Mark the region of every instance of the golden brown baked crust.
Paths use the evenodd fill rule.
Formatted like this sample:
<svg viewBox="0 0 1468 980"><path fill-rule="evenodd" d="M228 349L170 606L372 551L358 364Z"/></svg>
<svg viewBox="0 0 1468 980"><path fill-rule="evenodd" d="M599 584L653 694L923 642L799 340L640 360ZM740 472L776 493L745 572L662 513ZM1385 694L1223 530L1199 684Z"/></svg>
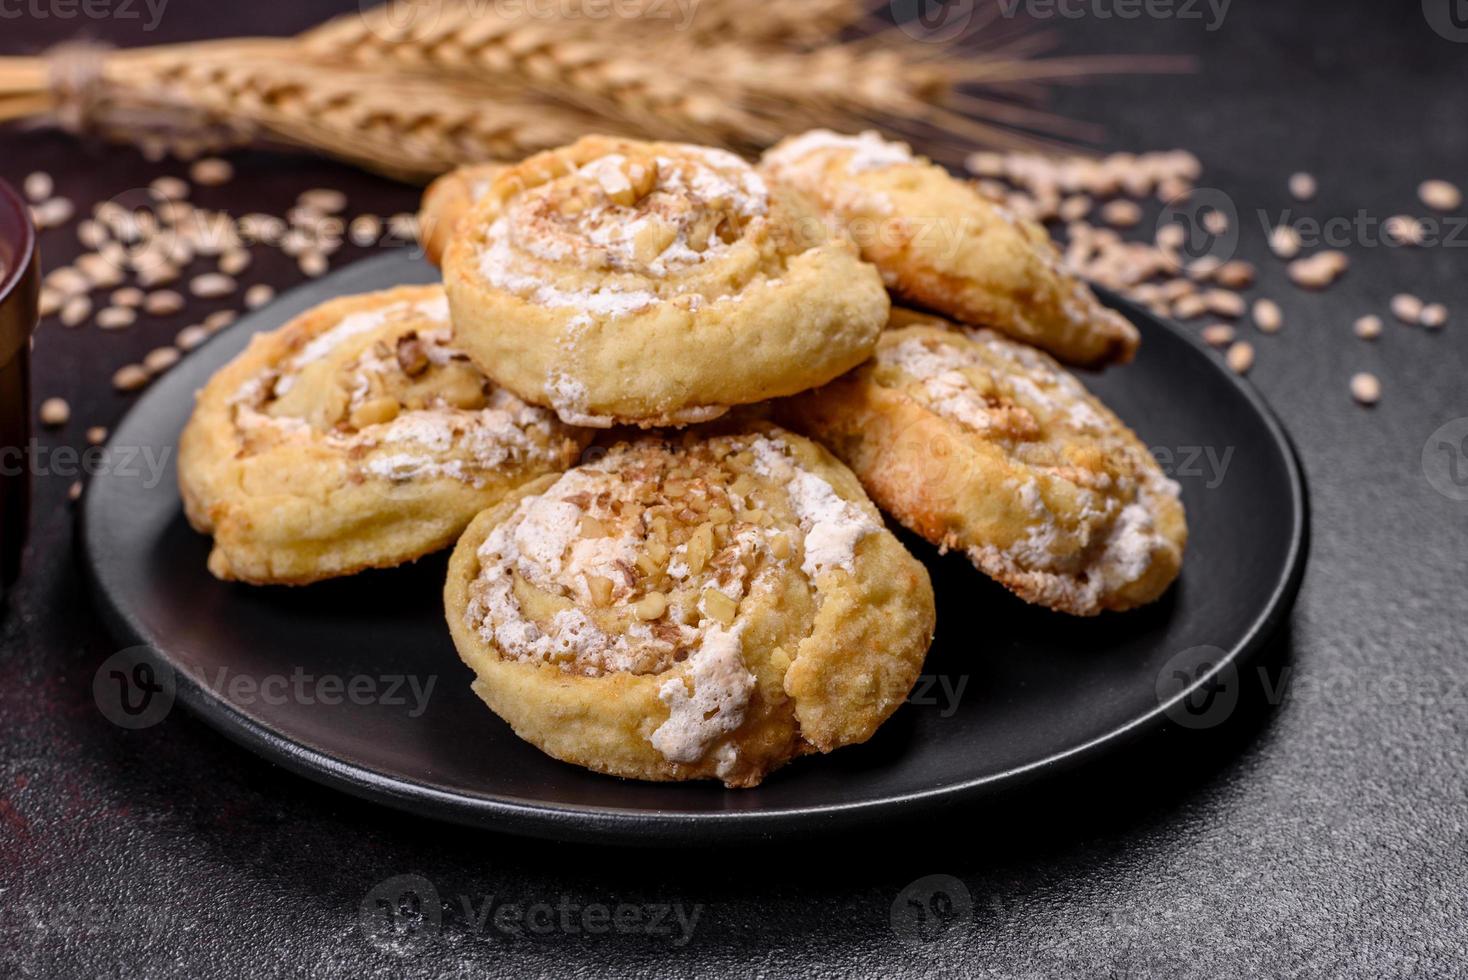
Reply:
<svg viewBox="0 0 1468 980"><path fill-rule="evenodd" d="M477 201L486 194L492 182L509 165L501 163L485 163L461 167L440 176L427 187L423 196L419 213L419 237L429 261L436 265L441 264L443 253L458 228L459 222Z"/></svg>
<svg viewBox="0 0 1468 980"><path fill-rule="evenodd" d="M848 231L861 248L863 257L877 265L889 286L912 301L973 325L985 326L1044 349L1067 363L1090 367L1131 359L1140 340L1137 331L1124 317L1102 305L1086 284L1067 269L1042 225L1021 218L900 143L887 142L871 131L856 138L818 130L784 140L765 154L759 168L773 184L790 186L807 195Z"/></svg>
<svg viewBox="0 0 1468 980"><path fill-rule="evenodd" d="M926 572L884 527L853 475L817 445L766 423L707 436L690 432L673 443L649 438L615 445L600 459L523 487L475 519L453 552L445 594L448 623L460 655L476 674L475 691L523 737L554 757L605 773L654 780L719 778L732 787L752 786L794 756L865 741L904 699L920 670L934 627L933 597Z"/></svg>
<svg viewBox="0 0 1468 980"><path fill-rule="evenodd" d="M475 514L527 480L571 466L591 434L563 426L554 416L496 388L448 343L447 306L441 287L427 285L341 298L316 307L275 331L256 335L246 350L214 375L200 394L179 446L179 485L192 526L215 537L208 567L217 577L258 583L301 584L408 561L451 544Z"/></svg>
<svg viewBox="0 0 1468 980"><path fill-rule="evenodd" d="M876 502L908 527L942 549L961 548L980 569L1028 601L1080 616L1131 608L1157 599L1178 575L1188 532L1176 484L1165 476L1143 443L1118 419L1047 355L984 330L956 329L933 318L900 311L872 361L823 388L780 402L776 413L787 424L820 441L851 467Z"/></svg>
<svg viewBox="0 0 1468 980"><path fill-rule="evenodd" d="M605 426L620 422L649 426L707 421L738 405L796 392L831 379L868 357L890 309L879 275L797 195L768 189L752 167L724 150L589 136L569 147L536 155L500 175L463 221L444 258L445 283L453 309L456 342L494 379L532 403L552 406L568 423Z"/></svg>

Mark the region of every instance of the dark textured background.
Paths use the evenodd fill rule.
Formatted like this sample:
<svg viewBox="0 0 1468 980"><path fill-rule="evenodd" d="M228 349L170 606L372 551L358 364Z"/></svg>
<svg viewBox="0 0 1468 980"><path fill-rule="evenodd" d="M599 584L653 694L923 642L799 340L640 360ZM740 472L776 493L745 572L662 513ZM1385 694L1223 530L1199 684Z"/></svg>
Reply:
<svg viewBox="0 0 1468 980"><path fill-rule="evenodd" d="M640 852L544 844L427 823L332 793L266 765L180 712L148 731L124 733L99 715L89 691L94 669L114 648L92 614L76 562L66 478L41 477L27 570L0 629L0 974L26 976L708 975L1281 976L1452 977L1468 970L1467 798L1468 665L1465 661L1468 506L1432 489L1420 459L1435 428L1468 413L1468 242L1409 251L1356 245L1347 277L1321 296L1296 291L1264 249L1255 210L1282 212L1288 173L1307 168L1320 178L1320 197L1297 214L1384 217L1415 208L1416 182L1437 175L1468 186L1468 46L1434 34L1416 2L1305 4L1237 0L1216 32L1196 20L1057 20L1064 51L1195 53L1203 65L1194 77L1118 80L1063 92L1060 109L1104 123L1115 149L1192 148L1246 218L1241 253L1262 266L1262 292L1282 302L1288 327L1262 340L1253 377L1296 438L1312 485L1314 520L1311 565L1287 637L1263 662L1269 685L1247 671L1243 703L1226 724L1203 732L1169 728L1110 761L1015 797L920 826L894 825L861 837L730 851ZM86 425L113 422L129 405L105 378L207 310L199 305L168 324L146 323L116 335L44 324L36 340L36 397L67 396L74 420L44 441L80 445ZM0 54L31 51L80 31L127 44L300 29L351 3L238 4L172 0L156 32L125 20L0 19ZM693 938L569 933L511 936L466 921L460 896L514 903L701 904ZM15 181L42 167L80 204L143 185L160 171L126 150L84 149L60 135L0 132L0 176ZM324 163L249 154L227 192L199 192L202 203L283 206L307 186L343 186L358 210L408 210L417 192ZM384 951L363 938L358 906L379 881L412 873L430 879L446 905L442 929ZM904 942L890 911L914 880L934 874L956 877L972 898L973 915L935 938ZM1389 323L1375 346L1351 338L1350 322L1403 289L1447 302L1455 319L1436 335ZM1346 379L1363 368L1381 376L1385 397L1369 412L1350 402ZM292 264L258 257L250 277L288 286L298 278ZM70 231L42 238L49 265L74 254ZM1284 699L1266 697L1285 678L1294 682Z"/></svg>

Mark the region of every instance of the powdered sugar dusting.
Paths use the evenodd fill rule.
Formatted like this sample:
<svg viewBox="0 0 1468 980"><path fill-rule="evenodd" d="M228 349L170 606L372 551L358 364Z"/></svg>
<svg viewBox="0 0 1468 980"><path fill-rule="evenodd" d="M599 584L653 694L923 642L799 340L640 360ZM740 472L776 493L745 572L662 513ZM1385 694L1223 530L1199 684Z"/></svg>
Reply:
<svg viewBox="0 0 1468 980"><path fill-rule="evenodd" d="M805 535L802 571L812 581L825 572L838 568L851 572L854 567L855 548L863 538L879 530L875 522L861 509L838 495L829 482L800 466L788 453L788 446L777 440L762 438L754 444L756 472L785 484L792 505Z"/></svg>
<svg viewBox="0 0 1468 980"><path fill-rule="evenodd" d="M815 129L785 141L764 157L766 162L777 167L797 165L813 154L832 150L848 153L844 165L847 172L860 173L913 162L914 156L905 144L886 140L874 131L866 131L857 136L842 135L825 129Z"/></svg>

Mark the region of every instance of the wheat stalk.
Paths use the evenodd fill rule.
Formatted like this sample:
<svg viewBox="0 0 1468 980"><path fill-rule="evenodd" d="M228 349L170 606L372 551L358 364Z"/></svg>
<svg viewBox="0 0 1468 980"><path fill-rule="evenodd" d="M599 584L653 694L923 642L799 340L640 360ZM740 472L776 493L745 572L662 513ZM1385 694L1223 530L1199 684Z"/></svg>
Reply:
<svg viewBox="0 0 1468 980"><path fill-rule="evenodd" d="M292 42L268 40L184 45L116 52L88 49L66 52L67 60L92 59L86 92L70 92L55 83L56 63L42 59L0 59L0 120L45 114L69 128L97 133L108 139L197 150L256 142L275 143L333 155L398 177L421 180L466 162L511 158L564 143L603 123L565 108L514 100L488 100L482 88L454 79L396 76L363 70L315 65L302 60Z"/></svg>
<svg viewBox="0 0 1468 980"><path fill-rule="evenodd" d="M789 132L819 126L850 131L870 127L923 138L924 148L954 162L975 147L1049 149L1056 138L1090 137L1088 128L1035 107L1045 84L1112 70L1174 70L1176 63L1036 57L1041 40L992 23L983 48L917 43L892 26L870 30L867 0L810 0L758 6L741 0L696 0L683 22L664 15L678 0L617 0L611 21L589 13L607 8L603 0L557 0L548 13L510 17L491 0L444 0L436 4L381 7L332 20L294 39L242 39L120 51L74 45L41 58L0 58L0 119L37 119L181 154L258 140L331 154L399 177L422 178L464 163L520 157L591 131L707 143L755 153ZM868 33L845 42L833 38L860 24Z"/></svg>

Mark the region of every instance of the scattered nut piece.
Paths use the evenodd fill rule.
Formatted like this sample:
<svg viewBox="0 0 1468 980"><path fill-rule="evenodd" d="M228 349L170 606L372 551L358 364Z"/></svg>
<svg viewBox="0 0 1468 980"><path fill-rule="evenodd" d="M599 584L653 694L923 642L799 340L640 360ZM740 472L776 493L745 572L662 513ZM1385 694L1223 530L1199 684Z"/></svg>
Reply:
<svg viewBox="0 0 1468 980"><path fill-rule="evenodd" d="M1419 323L1424 306L1423 301L1412 294L1401 293L1394 296L1390 302L1390 308L1393 315L1401 322L1408 325L1415 325Z"/></svg>
<svg viewBox="0 0 1468 980"><path fill-rule="evenodd" d="M110 301L113 306L136 308L142 305L146 295L138 288L129 286L117 289L110 295Z"/></svg>
<svg viewBox="0 0 1468 980"><path fill-rule="evenodd" d="M190 351L201 345L209 337L209 330L201 324L194 324L184 328L175 336L175 343L182 351Z"/></svg>
<svg viewBox="0 0 1468 980"><path fill-rule="evenodd" d="M1215 323L1204 328L1201 335L1203 340L1211 346L1224 347L1232 343L1236 336L1236 330L1232 325L1224 323Z"/></svg>
<svg viewBox="0 0 1468 980"><path fill-rule="evenodd" d="M32 219L38 228L43 229L57 227L66 223L74 214L74 206L70 200L65 198L52 198L31 207Z"/></svg>
<svg viewBox="0 0 1468 980"><path fill-rule="evenodd" d="M1256 276L1255 267L1250 263L1240 260L1234 260L1222 264L1215 273L1213 278L1221 285L1231 289L1241 289L1249 287L1254 283Z"/></svg>
<svg viewBox="0 0 1468 980"><path fill-rule="evenodd" d="M1379 401L1381 393L1381 383L1375 375L1365 372L1361 372L1352 376L1350 383L1351 392L1356 401L1364 405L1373 405Z"/></svg>
<svg viewBox="0 0 1468 980"><path fill-rule="evenodd" d="M1253 303L1252 314L1255 324L1261 332L1273 334L1279 331L1282 326L1282 312L1277 303L1267 298L1260 298Z"/></svg>
<svg viewBox="0 0 1468 980"><path fill-rule="evenodd" d="M654 591L649 593L638 602L634 608L635 613L639 619L646 621L658 619L667 610L667 598L662 592Z"/></svg>
<svg viewBox="0 0 1468 980"><path fill-rule="evenodd" d="M1133 201L1126 199L1116 199L1109 202L1103 206L1101 213L1103 221L1114 227L1127 228L1134 227L1141 221L1142 213L1140 206Z"/></svg>
<svg viewBox="0 0 1468 980"><path fill-rule="evenodd" d="M220 310L208 315L203 322L203 326L211 332L215 332L233 323L237 318L237 313L232 310Z"/></svg>
<svg viewBox="0 0 1468 980"><path fill-rule="evenodd" d="M52 397L44 400L39 407L39 418L42 424L48 427L55 428L65 425L70 417L70 408L66 400L58 397Z"/></svg>
<svg viewBox="0 0 1468 980"><path fill-rule="evenodd" d="M109 330L123 329L133 324L136 320L136 313L134 309L120 306L110 306L100 311L96 317L96 323L99 328Z"/></svg>
<svg viewBox="0 0 1468 980"><path fill-rule="evenodd" d="M334 214L343 211L347 204L347 196L339 190L318 188L303 192L297 199L299 205L323 214Z"/></svg>
<svg viewBox="0 0 1468 980"><path fill-rule="evenodd" d="M1172 306L1173 315L1180 319L1191 319L1201 315L1209 308L1201 295L1189 294L1181 297L1174 302Z"/></svg>
<svg viewBox="0 0 1468 980"><path fill-rule="evenodd" d="M1245 311L1245 302L1239 294L1223 289L1210 289L1202 294L1202 299L1209 311L1218 315L1233 318L1241 316Z"/></svg>
<svg viewBox="0 0 1468 980"><path fill-rule="evenodd" d="M380 218L372 214L363 214L352 220L348 232L351 242L360 247L366 247L376 243L381 236L383 224Z"/></svg>
<svg viewBox="0 0 1468 980"><path fill-rule="evenodd" d="M124 392L134 391L146 385L149 379L149 374L141 365L129 364L124 366L114 373L112 381L115 388Z"/></svg>
<svg viewBox="0 0 1468 980"><path fill-rule="evenodd" d="M77 238L80 244L89 249L99 249L108 239L107 229L100 223L94 220L88 219L79 223L77 229Z"/></svg>
<svg viewBox="0 0 1468 980"><path fill-rule="evenodd" d="M1206 231L1214 235L1224 235L1229 229L1229 219L1224 212L1211 208L1202 214L1201 223Z"/></svg>
<svg viewBox="0 0 1468 980"><path fill-rule="evenodd" d="M54 180L47 172L37 171L28 175L23 182L23 190L26 198L33 203L40 203L50 198L54 192Z"/></svg>
<svg viewBox="0 0 1468 980"><path fill-rule="evenodd" d="M1297 172L1290 177L1288 185L1290 194L1299 201L1308 201L1314 198L1317 190L1317 184L1314 176L1306 172Z"/></svg>
<svg viewBox="0 0 1468 980"><path fill-rule="evenodd" d="M1438 329L1446 324L1449 314L1446 306L1441 303L1432 303L1423 306L1418 318L1421 325L1430 329Z"/></svg>
<svg viewBox="0 0 1468 980"><path fill-rule="evenodd" d="M211 157L198 160L190 167L190 179L201 186L218 186L229 182L234 177L234 168L228 161L218 158Z"/></svg>
<svg viewBox="0 0 1468 980"><path fill-rule="evenodd" d="M1375 315L1366 315L1357 319L1353 325L1353 333L1359 338L1365 340L1373 340L1380 336L1383 325L1380 317Z"/></svg>
<svg viewBox="0 0 1468 980"><path fill-rule="evenodd" d="M67 327L77 327L90 316L92 309L92 304L89 298L83 295L77 295L66 301L60 311L59 318L62 324Z"/></svg>
<svg viewBox="0 0 1468 980"><path fill-rule="evenodd" d="M1390 239L1397 244L1407 246L1414 246L1421 245L1425 237L1425 231L1422 222L1417 218L1407 215L1395 215L1387 219L1383 224L1383 230Z"/></svg>
<svg viewBox="0 0 1468 980"><path fill-rule="evenodd" d="M143 368L153 375L161 374L178 363L181 356L179 350L171 346L163 346L148 352L143 361Z"/></svg>
<svg viewBox="0 0 1468 980"><path fill-rule="evenodd" d="M1253 346L1246 341L1237 341L1228 348L1225 356L1226 362L1231 369L1239 374L1246 374L1253 365L1255 354Z"/></svg>
<svg viewBox="0 0 1468 980"><path fill-rule="evenodd" d="M1419 198L1427 206L1438 211L1455 211L1462 205L1462 194L1454 184L1444 180L1433 179L1422 182L1418 189Z"/></svg>
<svg viewBox="0 0 1468 980"><path fill-rule="evenodd" d="M311 278L317 278L324 274L328 271L329 266L327 258L321 252L311 251L301 255L297 263L302 273Z"/></svg>
<svg viewBox="0 0 1468 980"><path fill-rule="evenodd" d="M274 288L267 284L259 283L248 288L244 295L245 306L249 309L256 309L271 301L275 294Z"/></svg>
<svg viewBox="0 0 1468 980"><path fill-rule="evenodd" d="M220 298L233 292L238 288L235 280L228 276L218 273L206 273L195 277L191 281L189 287L192 294L201 298Z"/></svg>
<svg viewBox="0 0 1468 980"><path fill-rule="evenodd" d="M68 499L73 502L79 500L83 492L83 485L81 481L77 480L72 482L68 488Z"/></svg>
<svg viewBox="0 0 1468 980"><path fill-rule="evenodd" d="M56 290L48 287L43 287L40 292L39 301L39 312L42 317L50 317L59 312L64 301L63 295Z"/></svg>
<svg viewBox="0 0 1468 980"><path fill-rule="evenodd" d="M1182 247L1186 240L1186 230L1180 225L1176 223L1168 223L1158 229L1155 238L1156 243L1160 248L1177 249Z"/></svg>
<svg viewBox="0 0 1468 980"><path fill-rule="evenodd" d="M183 309L185 302L181 294L171 290L160 290L148 294L144 304L144 309L149 315L158 316L168 316L178 313Z"/></svg>
<svg viewBox="0 0 1468 980"><path fill-rule="evenodd" d="M218 266L219 272L229 276L237 276L248 268L252 260L251 254L243 249L232 249L221 254Z"/></svg>
<svg viewBox="0 0 1468 980"><path fill-rule="evenodd" d="M165 201L180 201L188 197L190 189L187 183L181 179L173 176L161 176L150 183L150 190L159 198Z"/></svg>
<svg viewBox="0 0 1468 980"><path fill-rule="evenodd" d="M1299 234L1293 226L1287 225L1282 225L1277 227L1270 233L1269 246L1272 252L1278 257L1285 260L1293 259L1299 253L1301 246L1301 240Z"/></svg>
<svg viewBox="0 0 1468 980"><path fill-rule="evenodd" d="M1346 269L1348 261L1343 252L1327 251L1291 262L1287 270L1291 281L1304 288L1313 289L1323 289L1335 281Z"/></svg>

